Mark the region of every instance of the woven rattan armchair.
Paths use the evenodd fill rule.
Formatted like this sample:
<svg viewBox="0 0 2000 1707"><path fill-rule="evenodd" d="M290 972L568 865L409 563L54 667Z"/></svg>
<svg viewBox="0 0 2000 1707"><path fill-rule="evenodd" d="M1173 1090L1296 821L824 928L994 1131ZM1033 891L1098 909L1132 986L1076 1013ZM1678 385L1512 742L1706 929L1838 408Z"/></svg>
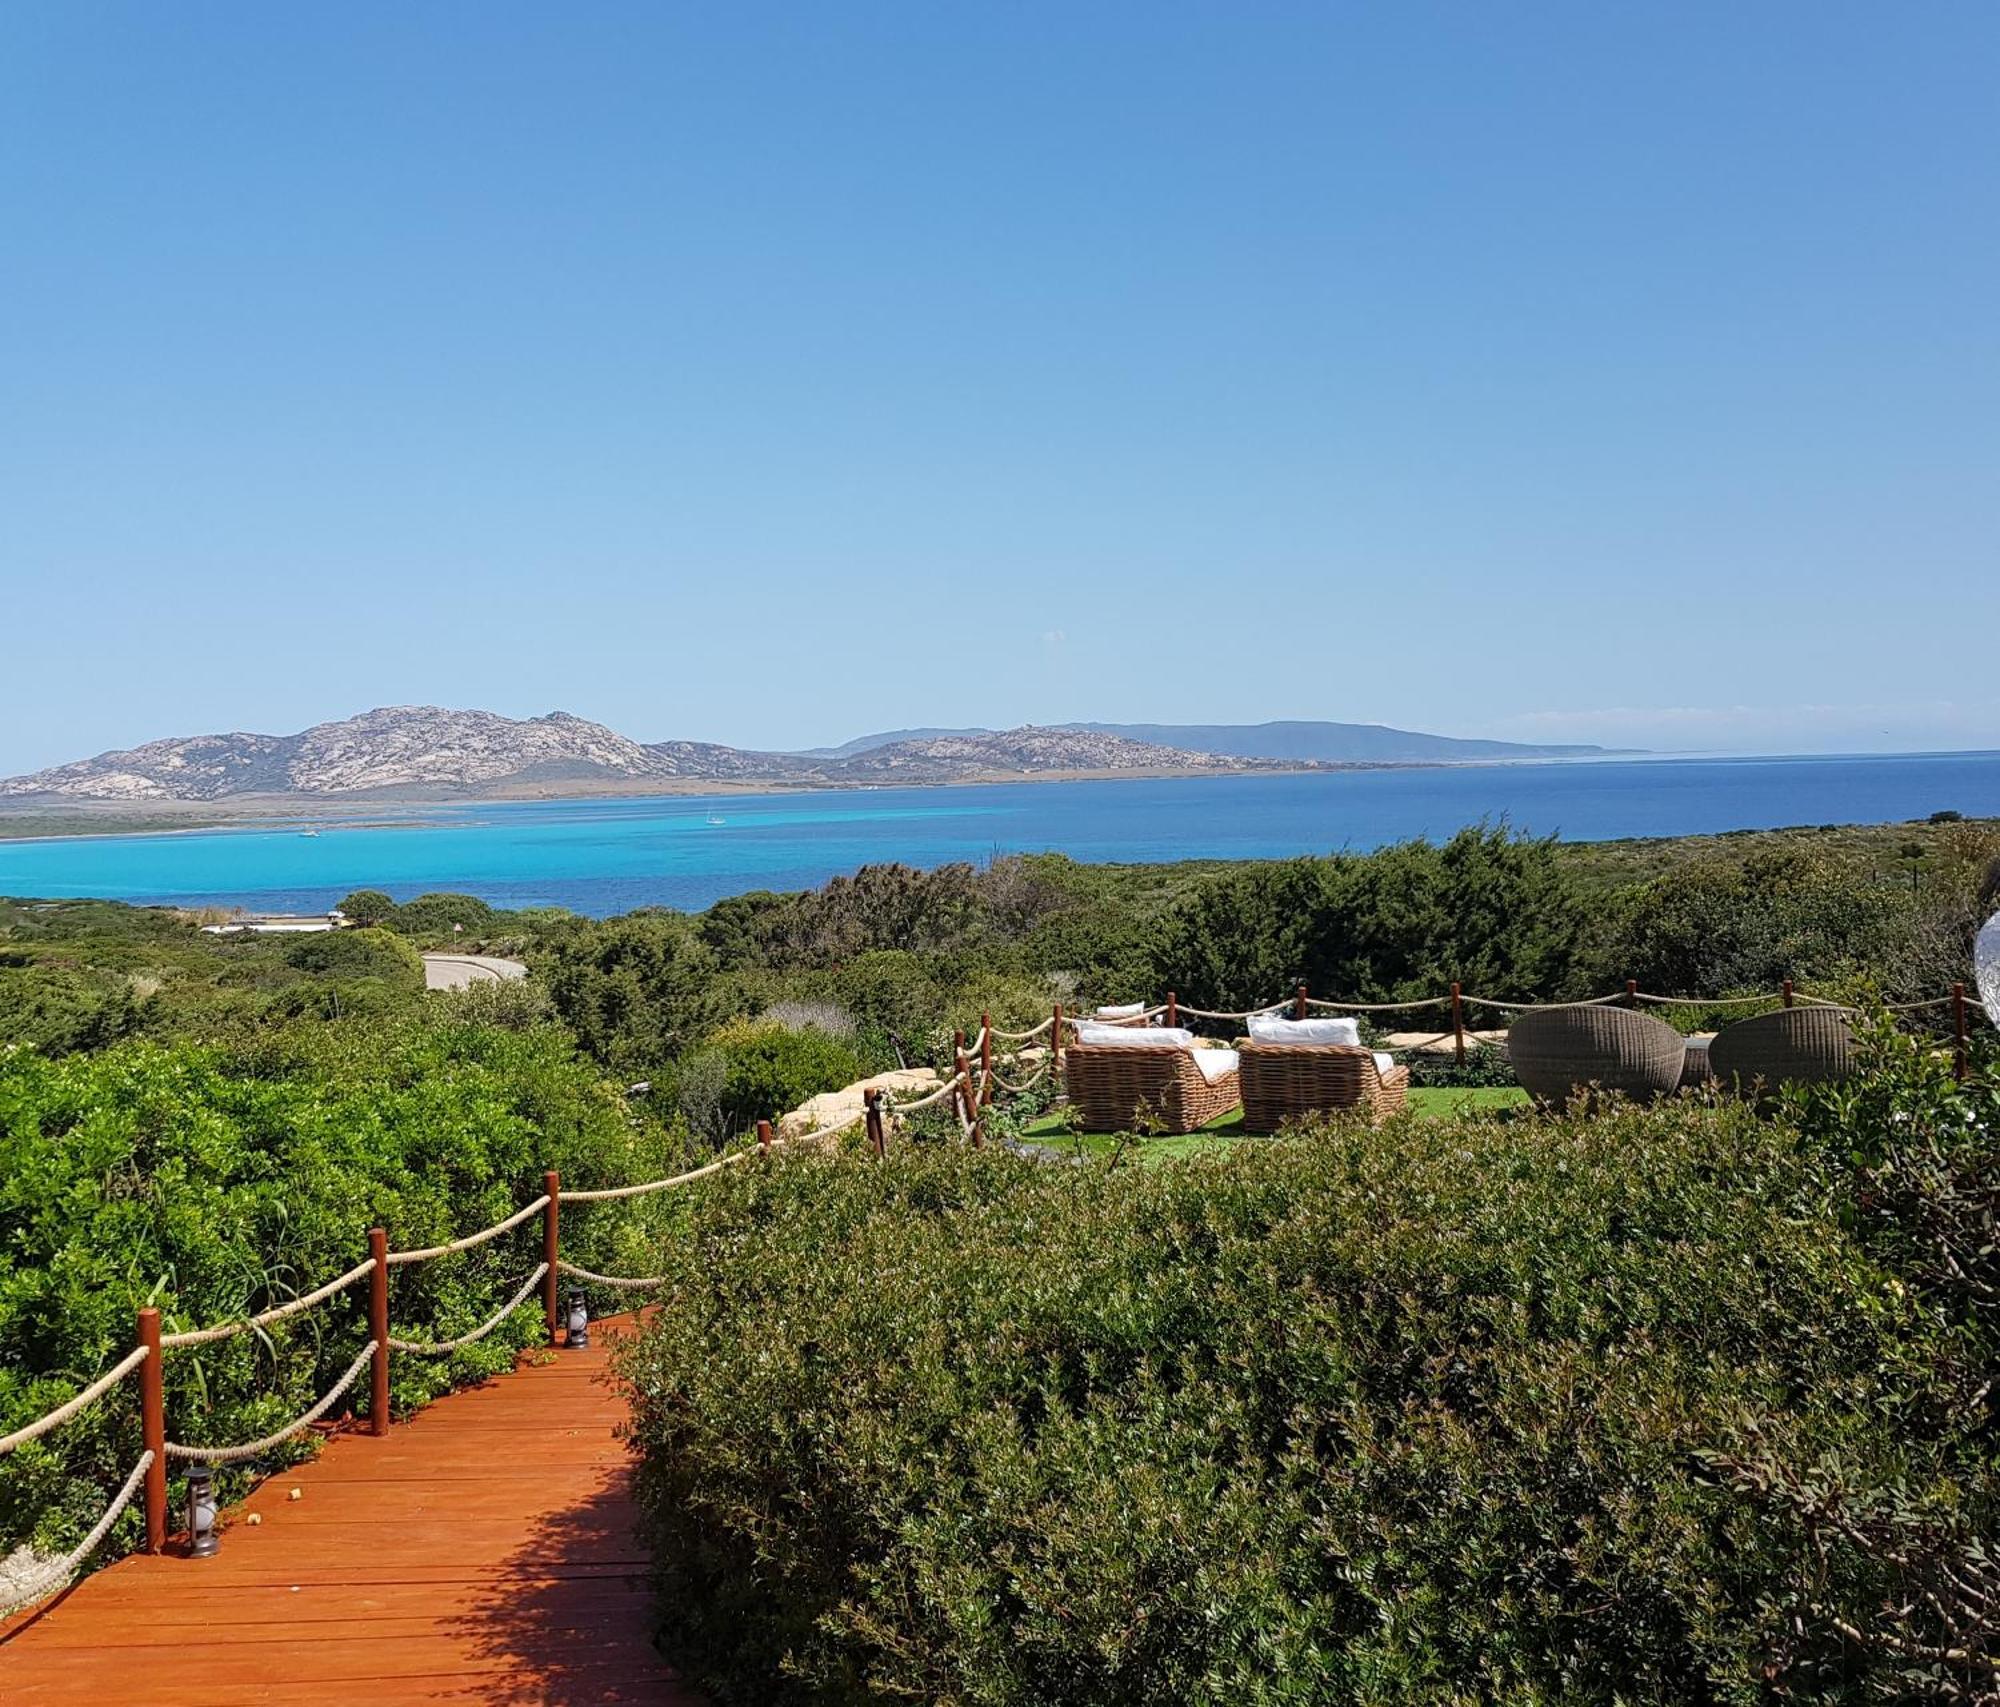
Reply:
<svg viewBox="0 0 2000 1707"><path fill-rule="evenodd" d="M1509 1029L1506 1041L1508 1056L1522 1085L1539 1101L1562 1104L1589 1086L1645 1101L1673 1093L1680 1086L1687 1058L1683 1036L1661 1020L1632 1010L1598 1005L1575 1005L1522 1013Z"/></svg>
<svg viewBox="0 0 2000 1707"><path fill-rule="evenodd" d="M1810 1006L1785 1009L1738 1021L1719 1032L1710 1047L1713 1077L1719 1086L1747 1093L1759 1086L1768 1094L1788 1084L1834 1082L1848 1077L1858 1069L1856 1040L1845 1013L1837 1008Z"/></svg>
<svg viewBox="0 0 2000 1707"><path fill-rule="evenodd" d="M1067 1048L1064 1058L1065 1087L1081 1131L1111 1133L1139 1130L1177 1134L1189 1133L1235 1108L1240 1100L1238 1071L1227 1072L1211 1085L1185 1048L1078 1043Z"/></svg>
<svg viewBox="0 0 2000 1707"><path fill-rule="evenodd" d="M1399 1065L1381 1073L1372 1050L1342 1044L1308 1045L1248 1043L1239 1046L1244 1131L1259 1134L1275 1132L1285 1120L1315 1112L1361 1110L1378 1122L1401 1110L1407 1102L1409 1068Z"/></svg>

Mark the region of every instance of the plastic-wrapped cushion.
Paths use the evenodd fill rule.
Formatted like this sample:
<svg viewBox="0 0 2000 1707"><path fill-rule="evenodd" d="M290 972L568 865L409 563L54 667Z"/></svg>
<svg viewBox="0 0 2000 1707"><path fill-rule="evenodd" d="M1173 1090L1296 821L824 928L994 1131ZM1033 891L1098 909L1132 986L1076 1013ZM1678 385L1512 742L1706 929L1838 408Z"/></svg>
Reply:
<svg viewBox="0 0 2000 1707"><path fill-rule="evenodd" d="M1143 1001L1128 1004L1097 1007L1093 1015L1096 1019L1109 1021L1136 1018L1145 1013L1146 1005Z"/></svg>
<svg viewBox="0 0 2000 1707"><path fill-rule="evenodd" d="M1240 1057L1238 1051L1226 1049L1195 1049L1190 1052L1191 1058L1207 1083L1212 1085L1229 1075L1238 1071L1240 1064Z"/></svg>

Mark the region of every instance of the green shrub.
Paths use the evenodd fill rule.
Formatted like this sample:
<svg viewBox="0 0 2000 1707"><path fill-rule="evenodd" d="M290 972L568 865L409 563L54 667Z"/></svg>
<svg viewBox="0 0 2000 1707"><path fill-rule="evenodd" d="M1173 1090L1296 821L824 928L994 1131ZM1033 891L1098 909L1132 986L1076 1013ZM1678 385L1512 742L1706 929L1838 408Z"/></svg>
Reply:
<svg viewBox="0 0 2000 1707"><path fill-rule="evenodd" d="M1908 1690L1906 1659L1851 1637L1907 1588L1899 1565L1768 1489L1788 1483L1872 1514L1904 1489L1989 1535L1996 1515L1990 1474L1939 1418L1958 1396L1963 1334L1879 1263L1849 1226L1843 1168L1743 1108L1687 1102L1596 1117L1346 1126L1151 1169L1036 1164L1003 1153L905 1147L880 1167L806 1157L721 1178L659 1260L671 1277L661 1314L621 1361L633 1397L644 1509L663 1577L668 1646L724 1701L1012 1703L1649 1702L1883 1699Z"/></svg>
<svg viewBox="0 0 2000 1707"><path fill-rule="evenodd" d="M378 890L360 890L351 894L339 903L336 910L356 926L393 925L398 911L396 903L389 895Z"/></svg>
<svg viewBox="0 0 2000 1707"><path fill-rule="evenodd" d="M396 931L425 946L444 946L460 939L477 937L484 933L499 916L489 904L475 896L446 892L423 894L397 908L390 923Z"/></svg>
<svg viewBox="0 0 2000 1707"><path fill-rule="evenodd" d="M458 1024L444 1017L379 1025L346 1021L288 1028L238 1050L134 1042L53 1062L34 1051L0 1051L0 1434L47 1413L130 1348L136 1307L157 1303L169 1331L250 1315L336 1277L366 1255L368 1228L383 1225L398 1249L435 1244L490 1224L540 1193L544 1169L556 1167L572 1185L621 1184L673 1171L680 1146L636 1124L559 1031ZM167 1357L169 1427L182 1440L229 1443L268 1434L331 1385L365 1340L366 1288L358 1287L274 1330ZM135 1388L129 1383L40 1442L0 1460L0 1557L21 1541L58 1551L89 1527L138 1454ZM480 1249L397 1271L391 1292L395 1331L403 1337L451 1337L483 1322L540 1258L534 1222ZM489 1340L443 1360L397 1357L393 1400L399 1409L501 1368L539 1331L531 1306ZM629 1213L591 1209L562 1220L566 1253L599 1272L643 1272L637 1235L659 1200L639 1199ZM139 1521L128 1513L110 1546L127 1545Z"/></svg>
<svg viewBox="0 0 2000 1707"><path fill-rule="evenodd" d="M863 1064L852 1044L814 1027L791 1029L759 1021L744 1021L723 1027L710 1038L709 1049L723 1058L724 1068L718 1106L722 1132L742 1132L760 1119L777 1117L821 1092L841 1088L864 1076Z"/></svg>
<svg viewBox="0 0 2000 1707"><path fill-rule="evenodd" d="M384 928L341 929L301 936L288 944L284 954L288 964L298 970L327 977L377 980L412 990L424 987L424 966L420 955L408 942Z"/></svg>

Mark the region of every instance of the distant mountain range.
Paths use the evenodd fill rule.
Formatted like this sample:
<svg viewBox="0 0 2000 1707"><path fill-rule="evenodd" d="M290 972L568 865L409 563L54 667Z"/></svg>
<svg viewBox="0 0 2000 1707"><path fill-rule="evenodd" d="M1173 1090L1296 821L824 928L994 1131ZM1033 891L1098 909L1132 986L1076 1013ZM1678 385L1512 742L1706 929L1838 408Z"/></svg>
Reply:
<svg viewBox="0 0 2000 1707"><path fill-rule="evenodd" d="M1587 756L1604 750L1459 740L1364 725L1282 722L1247 727L1084 724L1013 729L907 730L860 738L837 747L787 755L685 741L641 743L566 712L519 720L484 711L392 706L285 736L237 733L166 739L0 782L0 801L94 801L133 804L364 796L433 798L683 791L704 784L835 786L941 783L1065 775L1197 774L1396 763Z"/></svg>
<svg viewBox="0 0 2000 1707"><path fill-rule="evenodd" d="M1297 763L1382 764L1601 757L1614 750L1592 745L1537 745L1433 735L1380 725L1317 721L1274 721L1252 725L1193 725L1076 723L1053 726L1059 731L1113 735L1141 743L1194 752ZM895 743L951 737L988 737L995 732L983 729L916 729L861 736L838 747L812 750L810 757L844 758Z"/></svg>

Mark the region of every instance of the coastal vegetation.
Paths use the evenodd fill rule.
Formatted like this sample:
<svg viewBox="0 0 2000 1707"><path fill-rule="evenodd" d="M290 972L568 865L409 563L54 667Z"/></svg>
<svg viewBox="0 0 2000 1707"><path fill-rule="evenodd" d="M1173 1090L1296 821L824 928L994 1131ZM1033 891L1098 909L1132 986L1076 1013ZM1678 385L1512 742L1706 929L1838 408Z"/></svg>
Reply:
<svg viewBox="0 0 2000 1707"><path fill-rule="evenodd" d="M807 1160L563 1223L566 1255L599 1272L670 1274L669 1305L629 1366L676 1643L721 1698L860 1700L1754 1699L1756 1690L1854 1700L1954 1678L1934 1597L1991 1646L1950 1584L1990 1580L1993 1355L1994 1080L1985 1036L1962 1088L1927 1044L1884 1030L1865 1081L1769 1116L1707 1100L1556 1118L1523 1110L1502 1056L1419 1062L1412 1115L1379 1133L1327 1122L1276 1139L1076 1137L1052 1128L1047 1088L993 1109L994 1152L966 1155L944 1110L913 1119L882 1169ZM0 900L0 1435L47 1411L123 1355L138 1305L159 1305L171 1328L258 1312L351 1267L375 1224L416 1245L495 1220L535 1196L550 1166L575 1187L657 1177L739 1139L751 1124L875 1070L948 1061L953 1027L1027 1027L1064 1007L1162 997L1234 1009L1308 981L1317 994L1389 1002L1458 981L1505 999L1593 996L1633 978L1681 998L1725 999L1781 980L1861 1004L1935 994L1963 975L1971 932L2000 884L2000 825L1951 822L1576 848L1490 826L1374 854L1256 863L1094 867L1049 854L934 869L872 866L806 893L740 895L698 914L501 911L470 895L349 896L350 929L310 937L205 932L219 917L87 901ZM168 1403L204 1441L254 1437L330 1386L366 1336L354 1300L172 1361ZM130 1408L104 1404L0 1462L0 1550L74 1543L135 1456ZM492 1314L534 1263L530 1228L397 1278L396 1332L447 1339ZM397 1360L398 1408L498 1367L540 1331L527 1305L492 1339L435 1363ZM426 994L418 954L445 945L525 959L526 982Z"/></svg>

